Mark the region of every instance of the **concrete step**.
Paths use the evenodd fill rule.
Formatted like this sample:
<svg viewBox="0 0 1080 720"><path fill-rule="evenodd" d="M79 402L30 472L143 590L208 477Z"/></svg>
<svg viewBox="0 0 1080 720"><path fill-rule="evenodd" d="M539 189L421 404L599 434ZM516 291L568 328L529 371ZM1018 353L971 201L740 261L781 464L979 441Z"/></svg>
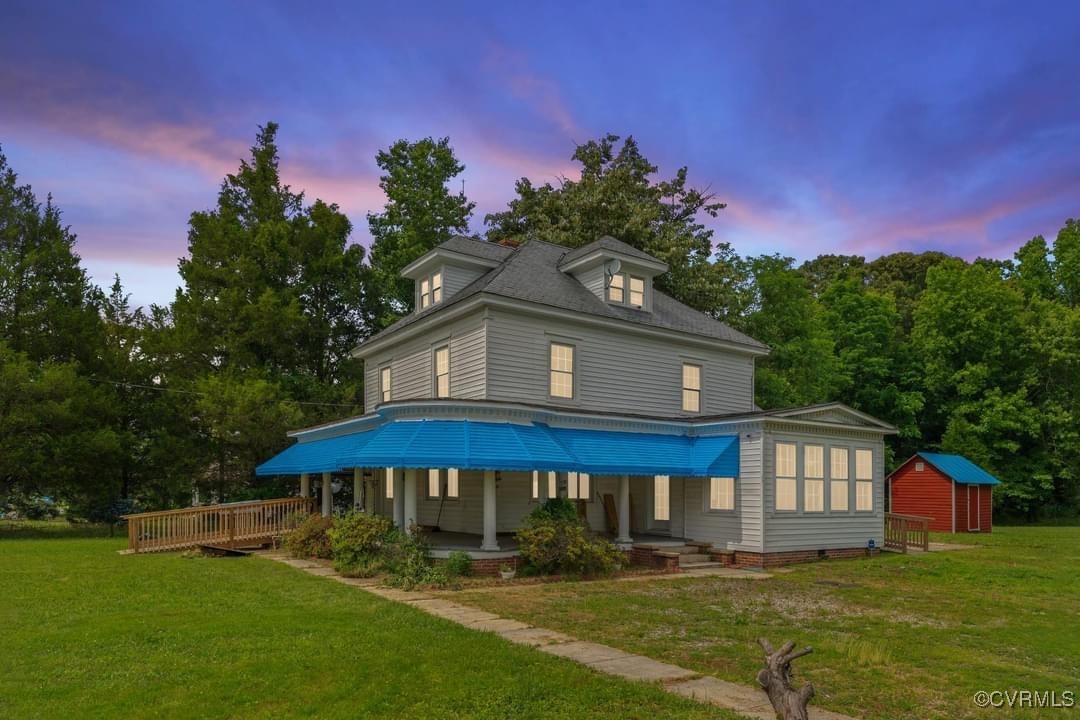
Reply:
<svg viewBox="0 0 1080 720"><path fill-rule="evenodd" d="M706 562L710 562L710 556L705 554L697 553L682 553L679 557L679 564L681 568L691 564Z"/></svg>
<svg viewBox="0 0 1080 720"><path fill-rule="evenodd" d="M685 570L695 570L725 567L724 563L708 561L702 561L704 562L680 563L680 569Z"/></svg>

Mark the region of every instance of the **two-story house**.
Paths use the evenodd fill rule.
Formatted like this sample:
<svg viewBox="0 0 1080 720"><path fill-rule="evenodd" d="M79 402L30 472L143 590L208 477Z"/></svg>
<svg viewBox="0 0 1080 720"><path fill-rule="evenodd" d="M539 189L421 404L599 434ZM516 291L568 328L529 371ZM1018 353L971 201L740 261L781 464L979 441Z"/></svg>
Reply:
<svg viewBox="0 0 1080 720"><path fill-rule="evenodd" d="M881 544L883 528L883 437L895 428L840 404L763 412L753 404L754 363L769 350L761 343L655 289L654 279L668 269L663 262L608 236L575 250L534 240L514 248L456 236L402 270L415 284L415 312L365 341L353 352L365 362L366 415L289 433L298 442L258 468L261 475L299 474L302 495L310 492L310 474L322 474L322 511L330 513L333 479L352 478L356 506L392 517L398 524L437 527L433 540L437 553L465 544L476 558L500 559L514 556L512 534L538 502L555 495L574 499L593 530L614 529L617 543L702 541L735 553L740 564L759 564L862 552L871 540Z"/></svg>

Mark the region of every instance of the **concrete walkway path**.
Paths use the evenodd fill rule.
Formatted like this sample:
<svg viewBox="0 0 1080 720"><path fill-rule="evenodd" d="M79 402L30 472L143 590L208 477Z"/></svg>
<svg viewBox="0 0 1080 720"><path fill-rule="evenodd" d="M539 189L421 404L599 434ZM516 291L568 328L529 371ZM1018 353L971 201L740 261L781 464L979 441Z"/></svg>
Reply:
<svg viewBox="0 0 1080 720"><path fill-rule="evenodd" d="M500 616L423 592L406 591L380 586L377 580L344 578L325 563L292 558L280 551L260 551L257 555L287 564L302 571L353 586L386 599L408 604L418 609L474 630L492 632L511 642L533 647L542 652L572 660L599 672L635 681L659 683L664 690L704 703L728 709L755 720L775 720L775 715L765 693L760 689L726 681L677 666L619 650L605 645L582 641L564 634ZM851 717L811 706L810 713L811 720L855 720ZM721 575L744 576L739 571L690 573L644 577L650 579ZM764 573L746 573L756 577L764 577Z"/></svg>

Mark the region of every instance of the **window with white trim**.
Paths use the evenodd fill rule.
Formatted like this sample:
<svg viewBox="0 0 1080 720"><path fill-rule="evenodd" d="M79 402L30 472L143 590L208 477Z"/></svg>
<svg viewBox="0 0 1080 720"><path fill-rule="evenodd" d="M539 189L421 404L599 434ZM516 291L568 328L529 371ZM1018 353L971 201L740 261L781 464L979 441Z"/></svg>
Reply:
<svg viewBox="0 0 1080 720"><path fill-rule="evenodd" d="M542 472L533 470L532 473L532 483L531 498L535 500L540 500L540 484L546 477L546 499L554 498L558 496L558 492L557 473L553 471Z"/></svg>
<svg viewBox="0 0 1080 720"><path fill-rule="evenodd" d="M611 276L608 281L607 298L609 302L620 303L624 303L624 291L625 275L617 273Z"/></svg>
<svg viewBox="0 0 1080 720"><path fill-rule="evenodd" d="M645 279L638 277L630 276L629 281L629 303L632 307L643 308L645 303Z"/></svg>
<svg viewBox="0 0 1080 720"><path fill-rule="evenodd" d="M439 469L433 468L428 469L428 478L427 497L436 499L440 497L441 493L441 474Z"/></svg>
<svg viewBox="0 0 1080 720"><path fill-rule="evenodd" d="M385 489L385 499L394 499L394 468L387 466L385 476L386 476Z"/></svg>
<svg viewBox="0 0 1080 720"><path fill-rule="evenodd" d="M849 450L845 447L831 447L830 452L830 510L834 512L847 512L849 508Z"/></svg>
<svg viewBox="0 0 1080 720"><path fill-rule="evenodd" d="M797 507L796 444L776 442L775 447L775 488L774 509L778 511L795 511Z"/></svg>
<svg viewBox="0 0 1080 720"><path fill-rule="evenodd" d="M582 500L590 500L590 477L588 473L582 473L571 471L567 473L567 496L569 499Z"/></svg>
<svg viewBox="0 0 1080 720"><path fill-rule="evenodd" d="M434 374L435 398L450 398L450 369L449 346L442 346L434 350Z"/></svg>
<svg viewBox="0 0 1080 720"><path fill-rule="evenodd" d="M567 398L574 398L574 346L567 344L555 342L550 343L550 395L554 397Z"/></svg>
<svg viewBox="0 0 1080 720"><path fill-rule="evenodd" d="M426 278L421 280L420 287L420 308L424 309L430 306L431 302L430 287L430 279Z"/></svg>
<svg viewBox="0 0 1080 720"><path fill-rule="evenodd" d="M380 392L381 402L389 402L391 399L392 384L391 386L391 366L388 365L380 369Z"/></svg>
<svg viewBox="0 0 1080 720"><path fill-rule="evenodd" d="M438 271L427 277L421 279L419 289L419 308L422 310L441 302L443 295L442 272Z"/></svg>
<svg viewBox="0 0 1080 720"><path fill-rule="evenodd" d="M824 512L824 447L819 445L804 445L804 512Z"/></svg>
<svg viewBox="0 0 1080 720"><path fill-rule="evenodd" d="M666 475L655 475L654 480L653 519L657 521L666 521L670 520L670 476Z"/></svg>
<svg viewBox="0 0 1080 720"><path fill-rule="evenodd" d="M683 363L682 368L682 409L686 412L700 412L701 401L701 366L696 364L688 363Z"/></svg>
<svg viewBox="0 0 1080 720"><path fill-rule="evenodd" d="M855 449L856 511L873 511L873 451L869 449Z"/></svg>
<svg viewBox="0 0 1080 720"><path fill-rule="evenodd" d="M460 489L459 468L447 468L446 498L458 498L460 495Z"/></svg>
<svg viewBox="0 0 1080 720"><path fill-rule="evenodd" d="M709 490L708 507L709 511L727 511L735 509L735 478L731 477L710 477L708 486Z"/></svg>

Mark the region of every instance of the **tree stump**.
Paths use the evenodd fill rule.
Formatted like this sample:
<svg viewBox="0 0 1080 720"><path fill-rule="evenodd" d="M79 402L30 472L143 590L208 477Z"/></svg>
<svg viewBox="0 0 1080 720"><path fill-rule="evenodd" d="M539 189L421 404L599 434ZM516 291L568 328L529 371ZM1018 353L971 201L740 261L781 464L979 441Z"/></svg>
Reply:
<svg viewBox="0 0 1080 720"><path fill-rule="evenodd" d="M813 685L809 682L797 690L792 687L790 663L796 659L812 652L812 648L808 647L794 652L795 642L787 641L779 650L775 650L767 639L761 637L758 641L766 653L765 666L757 675L757 681L766 691L779 720L808 720L809 716L807 706L814 693Z"/></svg>

